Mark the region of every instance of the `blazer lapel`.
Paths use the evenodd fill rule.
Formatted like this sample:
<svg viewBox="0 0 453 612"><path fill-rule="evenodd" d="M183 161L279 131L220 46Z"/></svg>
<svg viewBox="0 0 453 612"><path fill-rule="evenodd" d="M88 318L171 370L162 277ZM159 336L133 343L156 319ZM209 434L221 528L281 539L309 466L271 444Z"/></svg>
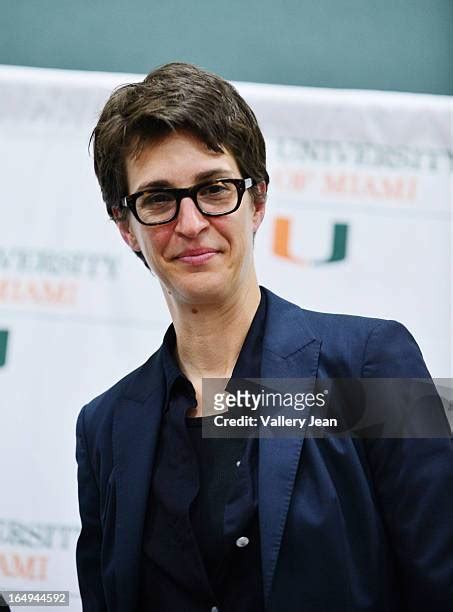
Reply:
<svg viewBox="0 0 453 612"><path fill-rule="evenodd" d="M114 562L115 566L117 607L118 611L133 609L138 594L142 537L151 479L152 466L157 445L160 424L165 397L165 386L159 354L150 367L146 368L141 377L135 382L134 386L118 406L114 418L112 435L113 441L113 457L117 492L116 501L115 546ZM153 388L149 391L151 384Z"/></svg>
<svg viewBox="0 0 453 612"><path fill-rule="evenodd" d="M267 603L270 593L295 480L304 439L304 429L297 438L269 438L261 437L259 441L259 468L258 479L259 513L264 597ZM296 306L285 301L266 290L267 300L267 312L261 371L262 378L299 378L312 379L312 387L317 374L320 343L306 326L302 310ZM308 416L306 409L303 417ZM312 390L304 386L305 391Z"/></svg>

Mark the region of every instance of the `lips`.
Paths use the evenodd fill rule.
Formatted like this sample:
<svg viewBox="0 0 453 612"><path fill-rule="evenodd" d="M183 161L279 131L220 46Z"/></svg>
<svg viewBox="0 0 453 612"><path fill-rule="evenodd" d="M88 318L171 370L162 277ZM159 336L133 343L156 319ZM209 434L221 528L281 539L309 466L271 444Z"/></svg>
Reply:
<svg viewBox="0 0 453 612"><path fill-rule="evenodd" d="M175 259L188 264L195 265L201 265L205 263L211 259L219 252L215 249L209 248L205 248L201 247L196 249L189 249L184 251L178 255Z"/></svg>

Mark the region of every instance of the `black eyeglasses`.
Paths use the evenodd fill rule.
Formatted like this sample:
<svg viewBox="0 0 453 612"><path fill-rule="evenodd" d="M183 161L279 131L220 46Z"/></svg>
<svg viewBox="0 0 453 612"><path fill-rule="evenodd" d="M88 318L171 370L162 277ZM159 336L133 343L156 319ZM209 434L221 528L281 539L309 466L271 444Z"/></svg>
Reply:
<svg viewBox="0 0 453 612"><path fill-rule="evenodd" d="M201 183L189 188L161 188L144 190L124 197L120 206L116 209L119 214L128 207L140 223L150 226L168 223L174 220L178 215L182 198L187 197L191 198L200 212L207 216L220 216L230 214L239 208L245 191L255 185L256 181L251 178L239 179L225 178Z"/></svg>

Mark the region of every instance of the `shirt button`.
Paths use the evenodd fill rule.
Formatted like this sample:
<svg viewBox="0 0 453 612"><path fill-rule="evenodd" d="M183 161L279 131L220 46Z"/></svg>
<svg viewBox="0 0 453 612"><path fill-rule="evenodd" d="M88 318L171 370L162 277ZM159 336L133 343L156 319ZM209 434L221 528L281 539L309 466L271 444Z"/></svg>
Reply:
<svg viewBox="0 0 453 612"><path fill-rule="evenodd" d="M249 544L249 540L247 537L243 536L241 537L239 537L236 541L236 546L240 548L245 547Z"/></svg>
<svg viewBox="0 0 453 612"><path fill-rule="evenodd" d="M238 468L241 464L241 461L239 460L237 462L236 460L236 465Z"/></svg>

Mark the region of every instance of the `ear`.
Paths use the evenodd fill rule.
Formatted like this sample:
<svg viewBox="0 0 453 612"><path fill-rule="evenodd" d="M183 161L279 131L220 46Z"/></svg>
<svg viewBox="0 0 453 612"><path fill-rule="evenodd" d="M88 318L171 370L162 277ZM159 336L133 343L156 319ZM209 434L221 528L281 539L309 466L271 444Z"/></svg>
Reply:
<svg viewBox="0 0 453 612"><path fill-rule="evenodd" d="M128 213L125 219L119 220L115 220L116 225L123 239L126 243L132 250L136 252L140 252L141 250L136 237L134 233L130 223L131 219Z"/></svg>
<svg viewBox="0 0 453 612"><path fill-rule="evenodd" d="M253 208L253 233L255 234L259 227L264 217L265 211L266 202L267 194L267 185L265 181L261 181L254 187L253 192L252 204Z"/></svg>

